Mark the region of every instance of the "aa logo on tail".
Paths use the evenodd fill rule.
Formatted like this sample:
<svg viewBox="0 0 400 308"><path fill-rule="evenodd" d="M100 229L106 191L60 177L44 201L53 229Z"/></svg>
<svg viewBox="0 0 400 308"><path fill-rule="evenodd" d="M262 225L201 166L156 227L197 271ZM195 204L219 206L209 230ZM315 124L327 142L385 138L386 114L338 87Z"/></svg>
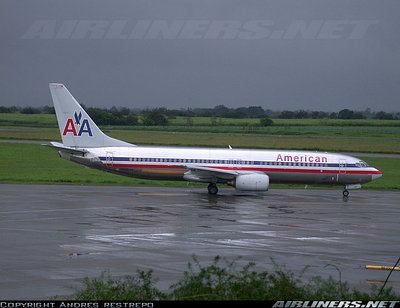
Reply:
<svg viewBox="0 0 400 308"><path fill-rule="evenodd" d="M72 133L74 137L75 136L80 136L84 133L86 133L90 136L92 136L92 133L88 119L83 119L82 121L82 113L77 114L75 111L74 115L74 119L70 118L67 119L63 132L63 136L67 135L68 133ZM77 129L79 129L78 133Z"/></svg>

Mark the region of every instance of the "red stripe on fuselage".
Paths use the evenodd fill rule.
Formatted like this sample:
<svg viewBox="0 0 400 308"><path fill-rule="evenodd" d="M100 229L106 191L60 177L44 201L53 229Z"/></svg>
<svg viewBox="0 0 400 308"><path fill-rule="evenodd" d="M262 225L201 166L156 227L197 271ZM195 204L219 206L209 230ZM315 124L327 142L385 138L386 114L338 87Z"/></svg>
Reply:
<svg viewBox="0 0 400 308"><path fill-rule="evenodd" d="M286 172L307 173L339 173L346 174L344 173L351 174L383 174L379 171L367 171L351 170L345 169L341 170L323 169L300 169L278 168L229 168L213 166L208 167L210 168L230 170L244 170L249 171L253 170L255 171L276 172Z"/></svg>
<svg viewBox="0 0 400 308"><path fill-rule="evenodd" d="M275 172L284 172L307 173L330 173L334 174L338 173L343 174L382 174L382 172L373 170L369 171L349 170L348 169L344 170L320 169L301 169L279 168L258 168L244 167L236 168L232 167L212 166L200 166L198 167L212 168L218 170L225 170L252 171ZM147 168L170 169L187 169L181 166L167 165L159 165L137 164L124 164L106 163L105 166L124 168Z"/></svg>

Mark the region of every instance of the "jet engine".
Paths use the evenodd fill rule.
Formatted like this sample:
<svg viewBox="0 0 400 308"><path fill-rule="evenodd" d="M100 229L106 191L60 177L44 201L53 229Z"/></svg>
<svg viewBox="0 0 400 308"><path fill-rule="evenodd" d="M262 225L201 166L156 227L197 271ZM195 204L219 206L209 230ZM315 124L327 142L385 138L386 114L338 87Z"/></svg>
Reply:
<svg viewBox="0 0 400 308"><path fill-rule="evenodd" d="M248 191L264 191L268 190L269 184L269 176L265 174L257 173L253 173L251 174L246 174L238 175L235 180L234 186L237 190Z"/></svg>

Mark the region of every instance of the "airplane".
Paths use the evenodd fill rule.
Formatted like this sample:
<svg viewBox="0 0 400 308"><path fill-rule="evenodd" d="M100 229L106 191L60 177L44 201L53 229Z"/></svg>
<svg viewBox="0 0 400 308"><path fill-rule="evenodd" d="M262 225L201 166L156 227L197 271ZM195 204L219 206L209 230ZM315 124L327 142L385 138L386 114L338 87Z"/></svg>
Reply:
<svg viewBox="0 0 400 308"><path fill-rule="evenodd" d="M140 146L132 144L110 137L103 133L63 84L50 82L49 86L63 143L50 142L49 146L57 149L61 157L85 166L121 175L139 178L163 180L176 180L208 183L208 194L213 195L218 193L217 184L227 184L239 191L267 191L270 184L339 185L344 186L343 196L347 198L350 189L360 189L361 185L382 177L382 172L359 159L351 156L334 153L310 151L242 149L234 149L230 146L226 148L199 148L148 146Z"/></svg>

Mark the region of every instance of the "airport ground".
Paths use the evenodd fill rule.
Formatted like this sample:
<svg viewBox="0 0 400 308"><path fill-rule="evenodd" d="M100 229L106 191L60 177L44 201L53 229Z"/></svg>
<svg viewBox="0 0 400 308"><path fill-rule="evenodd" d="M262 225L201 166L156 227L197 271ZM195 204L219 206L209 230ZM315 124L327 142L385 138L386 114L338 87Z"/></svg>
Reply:
<svg viewBox="0 0 400 308"><path fill-rule="evenodd" d="M400 154L400 139L395 136L400 136L400 127L377 127L361 126L353 127L349 126L341 127L311 126L287 126L251 129L246 127L226 126L219 127L183 126L168 126L162 127L155 126L153 127L104 127L103 130L112 137L132 143L142 145L189 146L212 147L226 147L230 145L235 148L282 149L313 150L336 152L351 152L374 153ZM18 127L0 127L0 139L25 140L59 141L60 137L58 128Z"/></svg>
<svg viewBox="0 0 400 308"><path fill-rule="evenodd" d="M61 159L55 150L37 143L42 143L42 141L17 141L12 143L8 142L0 142L0 155L2 166L0 169L0 183L41 184L68 184L91 185L129 185L133 186L144 185L173 186L188 187L205 187L205 184L181 182L159 181L154 181L124 177L111 174L92 169L85 168L69 161ZM383 154L357 153L357 157L366 161L383 172L384 176L377 180L369 183L363 186L364 189L400 189L400 160L397 154ZM271 185L272 188L286 188L291 187L302 188L305 186L275 185Z"/></svg>
<svg viewBox="0 0 400 308"><path fill-rule="evenodd" d="M238 195L232 188L222 188L219 196L207 196L205 185L180 182L158 182L132 179L85 168L59 158L55 150L39 145L45 141L59 139L57 129L27 128L1 128L0 135L8 141L0 143L0 194L0 225L1 237L0 268L2 280L0 284L0 298L7 299L36 298L46 298L73 293L69 286L78 286L82 277L97 277L106 269L114 275L132 274L137 269L152 269L162 288L167 288L179 279L194 253L203 262L208 263L217 255L234 258L240 256L243 264L253 260L261 270L271 269L274 261L299 274L306 266L305 277L316 276L340 278L358 288L367 289L372 285L380 286L389 272L366 270L364 265L379 265L392 266L398 257L397 236L399 232L400 176L399 141L390 134L356 137L353 133L345 136L277 136L197 133L193 132L149 132L109 131L112 136L141 144L188 145L194 140L197 146L221 146L232 143L238 147L249 147L256 142L264 148L301 148L361 152L350 154L361 158L382 171L385 176L352 193L346 203L342 198L340 189L280 189L284 186L273 185L267 193ZM394 272L388 284L400 292L399 272ZM79 184L75 185L23 185L28 184ZM23 139L40 139L35 141Z"/></svg>
<svg viewBox="0 0 400 308"><path fill-rule="evenodd" d="M352 192L349 200L343 200L340 190L275 189L259 194L237 194L232 188L221 189L220 195L210 197L203 188L49 185L28 185L0 184L0 229L1 233L0 266L0 299L45 298L73 293L71 286L80 286L79 280L85 277L98 277L105 270L116 276L134 274L137 269L154 271L154 276L160 278L159 289L166 289L181 278L194 254L202 264L209 264L216 255L231 258L241 257L237 264L256 263L259 270L272 270L274 261L299 275L305 269L302 278L317 276L325 278L329 276L346 281L353 287L366 291L373 285L381 286L388 275L387 271L365 269L365 265L378 265L393 266L398 258L399 208L400 191L361 190ZM393 272L388 285L400 292L400 272Z"/></svg>

